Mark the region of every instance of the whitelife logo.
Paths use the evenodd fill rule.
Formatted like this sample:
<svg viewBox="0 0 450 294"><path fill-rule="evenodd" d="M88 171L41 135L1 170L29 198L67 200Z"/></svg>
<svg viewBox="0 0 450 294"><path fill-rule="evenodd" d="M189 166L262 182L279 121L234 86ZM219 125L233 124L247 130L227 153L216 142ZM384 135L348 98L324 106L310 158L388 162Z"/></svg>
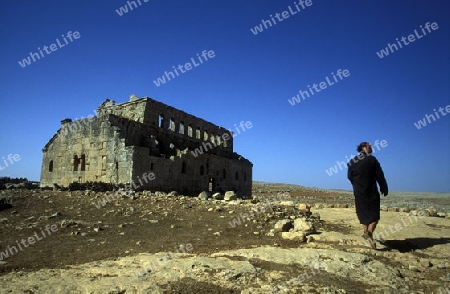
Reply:
<svg viewBox="0 0 450 294"><path fill-rule="evenodd" d="M129 12L130 11L128 9L129 7L131 12L135 7L136 8L138 8L138 4L137 6L136 2L137 1L139 4L139 7L142 5L141 0L132 1L127 1L127 5L123 5L125 6L118 8L120 9L115 10L119 16L121 16ZM145 3L150 1L148 0L142 0ZM134 5L134 7L133 9L133 6L131 5ZM128 7L126 6L128 5Z"/></svg>
<svg viewBox="0 0 450 294"><path fill-rule="evenodd" d="M414 34L410 34L407 38L403 36L402 36L401 40L405 46L408 45L413 42L416 41L417 36L417 40L424 37L427 34L425 30L426 29L430 34L431 32L430 27L432 30L436 30L439 28L437 23L435 22L432 23L428 22L425 24L425 29L420 24L420 27L423 34L424 35L419 35L421 34L416 31L418 30L414 30ZM393 53L399 50L399 49L395 43L393 44L388 43L386 48L381 50L377 52L376 53L380 59L381 59L390 54L389 50ZM403 49L402 44L398 38L396 38L397 43L401 50L402 47ZM392 49L395 48L395 51ZM408 39L408 41L405 40Z"/></svg>
<svg viewBox="0 0 450 294"><path fill-rule="evenodd" d="M414 123L414 124L417 129L421 129L421 128L426 126L427 125L427 121L428 119L428 124L430 124L433 122L429 119L432 118L434 122L435 121L441 118L436 110L437 109L433 109L437 118L436 120L435 116L432 114L428 115L427 113L423 119L424 120L420 120L416 123ZM445 108L445 113L443 107L441 107L438 109L442 116L445 116L450 113L450 105L447 105Z"/></svg>
<svg viewBox="0 0 450 294"><path fill-rule="evenodd" d="M271 15L270 16L271 21L269 20L262 19L262 21L260 25L254 27L254 28L250 29L253 34L256 35L263 32L265 27L266 30L272 26L277 24L276 19L280 22L296 14L305 9L313 4L311 0L307 0L305 1L301 0L299 1L294 3L296 9L294 9L290 6L288 6L288 11L284 11L280 14L281 13L275 13L275 18Z"/></svg>
<svg viewBox="0 0 450 294"><path fill-rule="evenodd" d="M183 65L179 64L177 68L176 69L173 65L174 72L169 71L165 71L163 76L157 78L157 80L153 80L154 84L158 87L162 84L164 84L177 76L179 76L177 69L182 73L186 73L188 71L192 69L193 64L195 68L196 67L200 65L209 60L208 57L211 59L215 57L215 54L213 50L208 50L210 51L203 50L202 54L201 55L197 54L197 58L200 63L197 63L195 59L193 57L189 60L192 61L192 65L189 61ZM167 77L167 82L166 80Z"/></svg>
<svg viewBox="0 0 450 294"><path fill-rule="evenodd" d="M309 92L313 95L316 93L318 93L322 90L326 89L328 86L332 86L333 84L337 83L342 80L346 77L350 76L350 74L349 70L345 69L344 70L340 69L339 68L335 76L334 72L331 73L335 82L330 81L329 77L328 76L324 79L328 82L327 83L323 81L318 84L314 83L312 86L308 85ZM310 94L306 91L299 90L299 94L298 94L290 99L288 99L288 101L293 107L296 103L300 103L301 101L306 99L306 97L310 98ZM336 77L336 75L341 79L339 81ZM313 90L314 88L315 92ZM301 95L302 99L300 97Z"/></svg>
<svg viewBox="0 0 450 294"><path fill-rule="evenodd" d="M43 46L42 50L39 46L38 48L40 55L37 53L30 52L29 54L30 56L18 62L21 67L24 68L28 65L31 65L31 61L32 59L34 63L42 57L42 58L46 57L42 51L43 49L47 55L49 55L57 50L69 44L69 43L66 38L66 37L72 42L75 40L79 39L81 37L80 32L76 31L72 33L72 31L70 31L65 35L67 36L62 35L64 41L63 45L57 37L56 42L59 45L53 44L49 46Z"/></svg>

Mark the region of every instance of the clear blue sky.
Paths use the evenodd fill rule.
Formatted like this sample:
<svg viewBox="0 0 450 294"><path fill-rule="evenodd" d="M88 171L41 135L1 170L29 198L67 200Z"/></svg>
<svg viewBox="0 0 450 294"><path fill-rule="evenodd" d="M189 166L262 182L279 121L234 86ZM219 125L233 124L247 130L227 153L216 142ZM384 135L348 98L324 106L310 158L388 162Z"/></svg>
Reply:
<svg viewBox="0 0 450 294"><path fill-rule="evenodd" d="M288 183L327 188L352 189L343 169L329 177L326 171L355 152L356 145L362 141L386 140L388 145L375 153L383 168L391 190L412 191L450 192L450 113L418 129L414 124L439 108L450 105L450 40L450 2L439 0L366 1L354 0L332 1L312 1L312 5L296 10L293 0L170 1L140 0L141 5L121 16L115 11L128 3L123 0L97 1L17 1L3 1L0 5L0 97L1 101L0 168L0 176L26 177L32 180L39 180L43 147L59 128L61 119L87 117L106 97L120 103L127 101L130 94L150 97L227 128L231 128L243 121L250 121L253 126L235 138L235 151L253 161L253 180ZM215 57L158 87L152 82L175 66L186 63L204 50L214 50ZM324 82L340 69L347 69L350 75L293 106L287 100L316 83ZM376 53L403 36L413 34L418 31L420 37L381 59ZM18 62L55 42L57 38L64 47L54 47L40 59L23 68ZM261 24L262 19L269 20L271 14L277 23L256 35L249 29ZM3 160L10 154L19 154L21 159L6 167ZM65 44L63 38L70 31L79 31L79 38ZM438 28L424 35L420 29L428 22L438 24ZM287 19L277 20L275 14L284 12Z"/></svg>

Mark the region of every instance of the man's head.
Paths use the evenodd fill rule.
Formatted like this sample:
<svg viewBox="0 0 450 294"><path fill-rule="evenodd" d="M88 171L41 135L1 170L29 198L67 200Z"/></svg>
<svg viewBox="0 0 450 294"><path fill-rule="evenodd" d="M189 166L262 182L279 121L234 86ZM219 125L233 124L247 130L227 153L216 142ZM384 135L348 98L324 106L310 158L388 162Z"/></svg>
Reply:
<svg viewBox="0 0 450 294"><path fill-rule="evenodd" d="M368 142L363 142L358 145L357 150L359 152L364 152L368 154L371 154L372 152L372 147L370 143Z"/></svg>

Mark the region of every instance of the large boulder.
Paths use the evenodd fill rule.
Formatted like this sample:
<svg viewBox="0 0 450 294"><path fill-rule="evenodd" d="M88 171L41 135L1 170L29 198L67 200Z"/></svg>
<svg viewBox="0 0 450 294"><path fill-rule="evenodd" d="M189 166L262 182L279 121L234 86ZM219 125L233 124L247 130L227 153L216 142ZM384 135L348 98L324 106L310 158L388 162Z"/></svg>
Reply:
<svg viewBox="0 0 450 294"><path fill-rule="evenodd" d="M224 200L227 201L237 200L237 196L235 192L233 191L227 191L224 196Z"/></svg>
<svg viewBox="0 0 450 294"><path fill-rule="evenodd" d="M208 200L210 197L210 193L205 191L204 191L202 192L198 195L198 198L201 200Z"/></svg>
<svg viewBox="0 0 450 294"><path fill-rule="evenodd" d="M305 234L308 234L315 233L315 228L312 222L307 220L303 218L298 218L294 220L294 231L297 232L305 232Z"/></svg>
<svg viewBox="0 0 450 294"><path fill-rule="evenodd" d="M274 227L274 232L288 232L293 226L292 221L288 219L278 220Z"/></svg>

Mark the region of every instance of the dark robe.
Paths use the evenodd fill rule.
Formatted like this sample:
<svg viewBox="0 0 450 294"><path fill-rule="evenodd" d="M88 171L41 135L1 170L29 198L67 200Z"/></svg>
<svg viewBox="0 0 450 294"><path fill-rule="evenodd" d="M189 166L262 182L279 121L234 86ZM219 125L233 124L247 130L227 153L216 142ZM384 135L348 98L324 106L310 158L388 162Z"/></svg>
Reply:
<svg viewBox="0 0 450 294"><path fill-rule="evenodd" d="M373 222L379 221L380 217L380 194L377 187L377 181L380 188L380 190L386 193L388 192L388 186L379 162L374 156L361 153L348 162L348 180L352 183L355 200L356 214L361 224L367 225Z"/></svg>

